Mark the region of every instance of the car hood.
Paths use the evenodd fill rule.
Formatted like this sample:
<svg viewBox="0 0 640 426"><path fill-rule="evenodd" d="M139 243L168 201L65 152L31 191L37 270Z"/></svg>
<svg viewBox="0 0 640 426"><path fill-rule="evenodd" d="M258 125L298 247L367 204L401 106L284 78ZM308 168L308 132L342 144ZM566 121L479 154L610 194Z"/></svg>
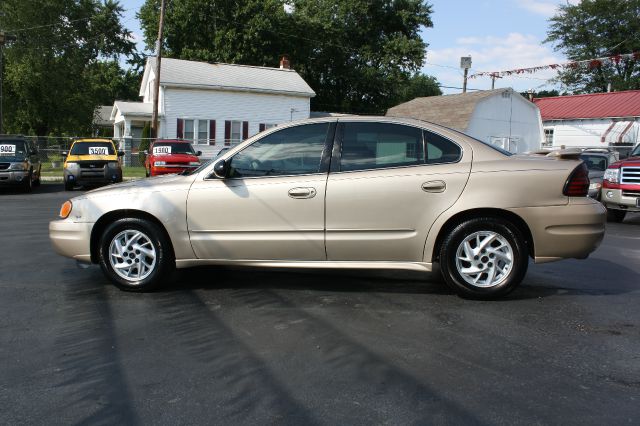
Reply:
<svg viewBox="0 0 640 426"><path fill-rule="evenodd" d="M196 176L192 175L188 176L171 174L162 176L140 179L106 186L89 191L84 194L85 197L104 196L118 195L122 193L139 192L157 192L181 189L188 189L193 182Z"/></svg>

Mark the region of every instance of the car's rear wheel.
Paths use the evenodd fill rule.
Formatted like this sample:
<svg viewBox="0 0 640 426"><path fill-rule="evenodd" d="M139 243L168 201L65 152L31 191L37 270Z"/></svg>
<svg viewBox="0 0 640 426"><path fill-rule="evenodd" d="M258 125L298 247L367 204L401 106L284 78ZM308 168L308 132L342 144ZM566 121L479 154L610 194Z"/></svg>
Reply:
<svg viewBox="0 0 640 426"><path fill-rule="evenodd" d="M627 212L623 210L611 209L607 208L607 220L613 222L619 223L623 221L625 217Z"/></svg>
<svg viewBox="0 0 640 426"><path fill-rule="evenodd" d="M36 178L33 183L34 186L40 186L41 182L41 174L42 170L41 169L41 165L38 170L38 172Z"/></svg>
<svg viewBox="0 0 640 426"><path fill-rule="evenodd" d="M106 228L100 241L99 262L104 273L122 290L138 292L150 291L156 289L172 274L175 264L170 244L166 236L159 226L150 221L136 218L128 218L115 221Z"/></svg>
<svg viewBox="0 0 640 426"><path fill-rule="evenodd" d="M455 227L445 239L440 250L440 265L443 277L447 285L463 297L479 299L493 299L506 295L522 282L528 266L528 252L526 244L521 232L512 223L499 218L484 217L466 220Z"/></svg>

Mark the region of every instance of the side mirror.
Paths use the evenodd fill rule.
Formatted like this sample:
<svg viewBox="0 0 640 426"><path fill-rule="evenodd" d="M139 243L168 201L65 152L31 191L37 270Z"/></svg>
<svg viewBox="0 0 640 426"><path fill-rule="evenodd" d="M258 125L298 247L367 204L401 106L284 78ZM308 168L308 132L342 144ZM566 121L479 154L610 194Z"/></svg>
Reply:
<svg viewBox="0 0 640 426"><path fill-rule="evenodd" d="M122 151L118 151L117 155L119 156L117 157L123 157L125 154L126 153Z"/></svg>
<svg viewBox="0 0 640 426"><path fill-rule="evenodd" d="M197 151L196 153L196 157L197 155L198 157L202 155L202 151Z"/></svg>
<svg viewBox="0 0 640 426"><path fill-rule="evenodd" d="M228 169L228 165L226 161L222 160L220 161L219 161L215 164L213 169L213 173L216 177L220 179L224 179L227 177Z"/></svg>
<svg viewBox="0 0 640 426"><path fill-rule="evenodd" d="M68 155L68 151L62 151L61 154L63 157L67 157Z"/></svg>

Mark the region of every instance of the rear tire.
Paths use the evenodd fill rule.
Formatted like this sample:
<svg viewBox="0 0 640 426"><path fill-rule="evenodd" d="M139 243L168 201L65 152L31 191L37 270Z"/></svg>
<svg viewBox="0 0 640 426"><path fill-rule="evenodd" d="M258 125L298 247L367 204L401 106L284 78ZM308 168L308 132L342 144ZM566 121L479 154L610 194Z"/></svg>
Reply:
<svg viewBox="0 0 640 426"><path fill-rule="evenodd" d="M440 267L445 283L461 297L486 300L499 298L514 290L522 282L528 267L528 252L524 237L517 227L503 219L492 217L481 217L467 220L456 226L445 239L440 250Z"/></svg>
<svg viewBox="0 0 640 426"><path fill-rule="evenodd" d="M41 165L40 167L37 174L37 178L34 180L33 185L34 186L40 186L41 182Z"/></svg>
<svg viewBox="0 0 640 426"><path fill-rule="evenodd" d="M626 215L627 212L623 210L611 209L607 208L607 220L611 222L622 223Z"/></svg>
<svg viewBox="0 0 640 426"><path fill-rule="evenodd" d="M114 222L105 229L100 240L99 255L99 263L104 273L120 290L135 292L145 292L157 289L172 275L175 268L175 261L170 242L161 228L151 221L135 218L124 218Z"/></svg>

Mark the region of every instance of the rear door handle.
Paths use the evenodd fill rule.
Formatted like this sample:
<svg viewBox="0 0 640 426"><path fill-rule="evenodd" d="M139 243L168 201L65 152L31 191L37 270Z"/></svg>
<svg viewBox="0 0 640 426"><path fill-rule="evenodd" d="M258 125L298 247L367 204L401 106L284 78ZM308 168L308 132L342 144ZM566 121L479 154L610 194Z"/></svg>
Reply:
<svg viewBox="0 0 640 426"><path fill-rule="evenodd" d="M315 188L309 187L299 187L297 188L293 188L288 191L288 195L292 198L305 199L312 198L316 195L316 191Z"/></svg>
<svg viewBox="0 0 640 426"><path fill-rule="evenodd" d="M424 182L421 187L423 191L428 192L437 193L444 192L446 188L446 184L445 182L440 180L435 180L437 181L432 181Z"/></svg>

